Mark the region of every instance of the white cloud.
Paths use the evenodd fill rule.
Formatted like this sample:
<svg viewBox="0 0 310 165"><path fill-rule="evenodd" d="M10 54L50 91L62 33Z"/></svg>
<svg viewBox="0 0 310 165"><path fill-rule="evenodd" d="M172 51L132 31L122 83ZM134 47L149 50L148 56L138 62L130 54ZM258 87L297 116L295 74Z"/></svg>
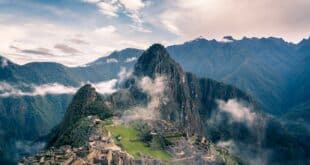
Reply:
<svg viewBox="0 0 310 165"><path fill-rule="evenodd" d="M129 58L128 58L124 61L127 63L129 63L137 60L137 57L131 57Z"/></svg>
<svg viewBox="0 0 310 165"><path fill-rule="evenodd" d="M268 37L270 36L283 37L288 40L296 42L309 35L310 22L306 16L310 14L310 1L306 0L299 0L290 2L286 1L278 0L271 1L267 0L254 1L242 0L238 1L230 0L197 0L193 1L183 0L177 0L172 2L166 1L164 5L163 10L157 12L160 16L153 15L158 21L153 22L154 25L163 26L167 30L179 36L180 39L185 40L189 40L199 36L203 36L212 39L220 39L224 36L231 35L238 39L245 37L243 36L254 37Z"/></svg>
<svg viewBox="0 0 310 165"><path fill-rule="evenodd" d="M116 50L130 47L145 48L148 43L145 39L137 38L134 41L131 36L122 35L115 26L109 25L82 30L77 27L68 27L66 26L53 24L45 22L33 20L31 23L20 24L15 22L14 23L9 21L2 24L0 24L0 46L0 54L13 62L19 64L23 64L31 62L57 62L69 66L77 66L86 64L108 54L106 53ZM82 51L75 54L69 54L55 48L55 45L60 43L64 44L74 49ZM23 50L37 50L42 49L49 50L48 54L39 54L32 51L20 51ZM73 38L82 40L90 44L74 44L69 40ZM20 49L13 49L12 47L17 47Z"/></svg>
<svg viewBox="0 0 310 165"><path fill-rule="evenodd" d="M148 3L141 0L108 0L104 1L88 0L82 0L85 2L92 4L94 4L99 8L100 12L107 16L112 17L118 17L120 12L128 16L133 21L133 25L129 25L134 29L140 32L148 33L152 31L151 30L144 28L142 24L143 24L142 16L141 11L144 7L146 7Z"/></svg>
<svg viewBox="0 0 310 165"><path fill-rule="evenodd" d="M150 30L144 30L144 28L142 28L142 24L143 22L141 18L141 12L140 10L144 8L147 5L141 0L120 0L120 2L124 7L128 16L132 19L135 24L136 25L132 27L135 27L142 32L144 31L147 32Z"/></svg>
<svg viewBox="0 0 310 165"><path fill-rule="evenodd" d="M114 3L101 1L102 2L100 2L97 4L100 9L100 11L104 14L108 16L115 17L119 16L118 15L117 13L119 9L119 7L115 4Z"/></svg>
<svg viewBox="0 0 310 165"><path fill-rule="evenodd" d="M132 75L133 71L132 69L128 69L124 67L123 66L118 74L119 82L121 83L126 79L130 77Z"/></svg>
<svg viewBox="0 0 310 165"><path fill-rule="evenodd" d="M95 91L101 94L109 94L113 93L117 91L116 86L116 85L118 81L117 79L112 79L112 80L96 83L92 83L91 85L97 90Z"/></svg>
<svg viewBox="0 0 310 165"><path fill-rule="evenodd" d="M118 60L114 58L108 58L106 61L106 63L118 63Z"/></svg>
<svg viewBox="0 0 310 165"><path fill-rule="evenodd" d="M126 8L130 10L137 11L143 8L144 6L145 8L145 5L143 1L141 0L120 0L120 1L125 7Z"/></svg>
<svg viewBox="0 0 310 165"><path fill-rule="evenodd" d="M57 83L52 83L40 85L28 84L17 85L17 84L13 85L6 82L0 82L0 97L9 97L30 96L39 96L52 95L71 94L71 95L75 94L78 89L84 85L84 83L82 83L80 87L67 86ZM113 79L111 80L95 83L90 83L96 90L98 93L103 94L109 94L114 93L116 90L117 92L116 85L118 81L117 79ZM22 87L26 87L32 89L26 91L21 89Z"/></svg>
<svg viewBox="0 0 310 165"><path fill-rule="evenodd" d="M104 94L111 94L117 91L118 89L116 84L120 83L131 76L132 74L132 70L127 70L124 66L118 74L118 79L113 79L106 81L98 82L94 83L90 82L84 83L83 81L79 87L70 86L66 86L62 84L56 83L51 83L39 85L31 84L27 84L23 83L19 84L11 84L7 82L3 81L0 81L0 97L8 97L29 96L44 96L49 94L53 95L70 94L75 94L77 90L86 84L90 84L95 88L97 93ZM159 79L154 82L158 83ZM25 88L29 90L21 90ZM156 86L154 87L160 87L158 86L154 85Z"/></svg>
<svg viewBox="0 0 310 165"><path fill-rule="evenodd" d="M77 88L68 86L65 86L61 84L55 83L41 85L37 86L33 85L26 85L31 88L32 88L32 91L24 91L15 86L12 86L11 84L4 82L0 82L0 97L20 96L43 96L49 94L55 95L66 94L73 94L76 92Z"/></svg>
<svg viewBox="0 0 310 165"><path fill-rule="evenodd" d="M171 21L167 19L163 19L165 20L162 20L162 24L166 27L168 31L172 32L174 34L179 35L181 36L182 34L179 28L180 27L178 27Z"/></svg>
<svg viewBox="0 0 310 165"><path fill-rule="evenodd" d="M167 96L166 98L164 93L166 89L166 81L167 81L165 76L157 76L154 80L148 77L144 77L139 80L138 83L138 87L142 89L147 95L149 98L148 102L146 106L138 106L124 112L124 114L122 117L122 121L127 123L128 122L136 120L156 120L160 118L160 111L159 109L160 105L165 104L169 101L168 100Z"/></svg>
<svg viewBox="0 0 310 165"><path fill-rule="evenodd" d="M38 95L43 96L49 94L55 95L66 94L74 94L76 92L77 88L69 86L65 86L61 84L57 83L54 83L50 84L44 84L39 86L35 86L32 93L30 94L35 96Z"/></svg>
<svg viewBox="0 0 310 165"><path fill-rule="evenodd" d="M95 33L101 35L107 35L108 33L112 33L116 32L116 28L114 26L110 25L109 25L107 26L106 26L99 28L95 30Z"/></svg>
<svg viewBox="0 0 310 165"><path fill-rule="evenodd" d="M235 99L231 99L226 102L222 100L218 100L217 102L219 110L222 112L226 112L226 113L230 114L231 118L233 122L244 122L251 125L253 124L256 118L256 114L253 112L252 112L250 108L240 103L236 100Z"/></svg>
<svg viewBox="0 0 310 165"><path fill-rule="evenodd" d="M3 97L16 96L20 96L24 94L22 91L17 89L9 84L5 82L0 82L0 96Z"/></svg>

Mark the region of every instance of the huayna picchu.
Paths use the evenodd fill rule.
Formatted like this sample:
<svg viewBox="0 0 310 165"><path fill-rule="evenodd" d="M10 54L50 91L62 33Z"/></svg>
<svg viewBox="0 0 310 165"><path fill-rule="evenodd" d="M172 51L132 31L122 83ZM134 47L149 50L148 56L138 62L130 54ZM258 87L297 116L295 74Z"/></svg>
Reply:
<svg viewBox="0 0 310 165"><path fill-rule="evenodd" d="M51 131L49 135L40 139L47 142L46 148L42 151L33 156L24 158L18 163L23 164L147 164L236 164L260 163L264 164L272 162L276 164L281 164L280 156L294 157L291 163L304 162L308 154L309 147L306 143L302 145L294 145L303 141L296 141L295 134L289 134L283 130L285 125L260 111L260 106L252 97L235 87L206 78L198 78L194 74L184 72L180 65L173 60L165 48L159 44L154 44L140 56L131 73L126 79L118 81L117 91L109 95L99 95L91 85L84 85L75 95L65 114L63 121ZM281 141L290 140L291 150L287 152ZM278 133L274 133L277 129Z"/></svg>

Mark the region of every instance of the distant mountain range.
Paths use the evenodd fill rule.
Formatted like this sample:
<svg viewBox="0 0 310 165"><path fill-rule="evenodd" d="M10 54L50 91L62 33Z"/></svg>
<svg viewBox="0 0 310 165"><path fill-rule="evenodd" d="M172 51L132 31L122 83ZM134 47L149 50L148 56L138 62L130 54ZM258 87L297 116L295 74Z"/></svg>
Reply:
<svg viewBox="0 0 310 165"><path fill-rule="evenodd" d="M221 42L214 40L208 40L201 38L178 45L168 46L167 50L173 59L181 65L185 71L191 72L195 74L199 77L206 77L235 86L246 92L257 101L257 105L261 107L263 111L292 121L309 122L310 94L309 93L310 85L310 39L305 39L297 44L288 43L281 39L277 38L246 38L239 40L235 40L231 37L225 37L225 42ZM18 65L2 57L0 59L0 81L6 84L1 84L0 91L0 95L4 93L4 88L8 88L12 92L12 86L23 91L29 91L29 84L32 86L54 83L58 83L66 86L79 87L82 83L91 82L98 82L105 81L117 78L122 68L133 69L135 64L143 51L141 50L128 48L120 51L115 51L108 56L99 59L82 67L68 67L55 63L31 63L23 65ZM30 141L49 132L49 130L61 121L65 111L72 97L72 93L57 95L50 94L41 96L8 96L0 98L0 157L12 156L18 148L16 148L16 141ZM11 142L5 143L10 136ZM7 152L9 148L13 152Z"/></svg>

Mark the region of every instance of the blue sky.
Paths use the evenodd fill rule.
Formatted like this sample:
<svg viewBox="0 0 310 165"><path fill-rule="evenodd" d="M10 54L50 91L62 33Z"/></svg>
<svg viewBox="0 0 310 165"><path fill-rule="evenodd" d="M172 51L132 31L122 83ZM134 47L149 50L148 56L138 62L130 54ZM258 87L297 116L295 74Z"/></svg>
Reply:
<svg viewBox="0 0 310 165"><path fill-rule="evenodd" d="M222 36L231 35L238 39L245 37L267 37L272 36L281 37L290 42L298 42L303 38L307 38L310 34L310 0L198 0L73 0L0 0L0 54L19 64L35 61L54 61L70 66L81 65L106 55L111 51L129 47L145 49L152 43L161 43L165 45L178 44L201 36L210 39L221 40Z"/></svg>

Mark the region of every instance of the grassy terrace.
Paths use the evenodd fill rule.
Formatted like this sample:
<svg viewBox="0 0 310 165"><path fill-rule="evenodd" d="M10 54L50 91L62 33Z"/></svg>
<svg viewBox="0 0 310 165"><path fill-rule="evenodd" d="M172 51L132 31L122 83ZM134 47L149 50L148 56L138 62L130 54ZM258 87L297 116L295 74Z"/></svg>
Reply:
<svg viewBox="0 0 310 165"><path fill-rule="evenodd" d="M118 125L116 126L106 126L107 130L109 130L111 133L113 137L116 144L120 146L127 152L136 158L139 158L141 154L142 155L150 156L150 157L162 160L169 160L171 157L166 151L162 150L155 150L149 147L139 139L138 134L138 132L133 128L122 125ZM122 138L117 138L117 137L121 137Z"/></svg>

